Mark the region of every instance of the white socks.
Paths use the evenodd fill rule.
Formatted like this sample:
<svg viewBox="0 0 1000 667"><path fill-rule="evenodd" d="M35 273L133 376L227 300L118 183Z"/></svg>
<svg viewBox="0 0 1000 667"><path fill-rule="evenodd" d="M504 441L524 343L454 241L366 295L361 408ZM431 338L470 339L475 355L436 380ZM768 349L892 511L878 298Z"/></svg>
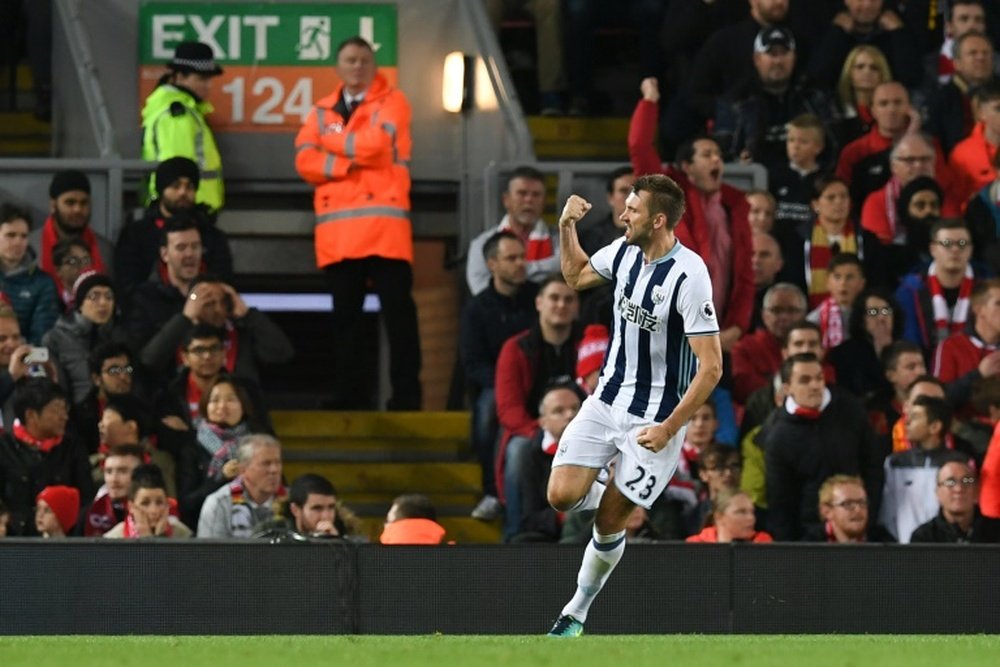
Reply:
<svg viewBox="0 0 1000 667"><path fill-rule="evenodd" d="M622 557L625 547L625 531L609 535L599 535L595 526L592 539L587 545L577 579L578 587L572 599L562 610L562 615L570 615L582 623L586 621L590 606L603 587L611 573Z"/></svg>
<svg viewBox="0 0 1000 667"><path fill-rule="evenodd" d="M592 484L586 495L577 502L573 507L568 510L570 512L576 512L590 510L596 510L607 486L596 481Z"/></svg>

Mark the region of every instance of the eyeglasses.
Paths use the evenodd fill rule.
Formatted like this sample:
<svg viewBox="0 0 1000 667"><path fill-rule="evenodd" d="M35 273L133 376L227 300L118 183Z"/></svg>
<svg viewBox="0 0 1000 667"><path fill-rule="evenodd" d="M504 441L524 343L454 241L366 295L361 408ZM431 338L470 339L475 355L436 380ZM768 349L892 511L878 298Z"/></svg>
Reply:
<svg viewBox="0 0 1000 667"><path fill-rule="evenodd" d="M935 158L934 156L896 156L896 160L905 164L908 166L912 166L918 164L929 164L933 162Z"/></svg>
<svg viewBox="0 0 1000 667"><path fill-rule="evenodd" d="M950 478L945 479L938 482L938 487L954 488L960 484L967 487L975 485L977 480L972 476L965 476L960 479Z"/></svg>
<svg viewBox="0 0 1000 667"><path fill-rule="evenodd" d="M129 365L122 366L120 365L115 365L104 369L104 372L110 375L115 376L123 374L132 375L134 371L133 366Z"/></svg>
<svg viewBox="0 0 1000 667"><path fill-rule="evenodd" d="M92 302L96 302L100 300L111 301L113 302L115 298L113 291L103 291L91 290L85 297L86 300Z"/></svg>
<svg viewBox="0 0 1000 667"><path fill-rule="evenodd" d="M72 267L81 266L90 266L92 263L92 258L88 256L81 257L69 256L62 261L62 265L67 265Z"/></svg>
<svg viewBox="0 0 1000 667"><path fill-rule="evenodd" d="M950 239L932 241L946 250L956 247L961 250L966 248L972 244L971 240L965 239L952 240Z"/></svg>
<svg viewBox="0 0 1000 667"><path fill-rule="evenodd" d="M195 346L186 350L187 353L196 356L206 356L219 353L223 349L222 345L212 345L210 346Z"/></svg>
<svg viewBox="0 0 1000 667"><path fill-rule="evenodd" d="M838 503L830 503L832 507L842 508L848 511L852 511L858 509L867 508L869 503L867 499L848 499L850 500L845 500Z"/></svg>
<svg viewBox="0 0 1000 667"><path fill-rule="evenodd" d="M876 307L866 308L865 311L866 315L873 317L880 315L887 316L893 315L894 311L892 307L885 306L887 307Z"/></svg>
<svg viewBox="0 0 1000 667"><path fill-rule="evenodd" d="M795 315L804 312L804 309L796 307L770 307L765 309L772 314L777 315Z"/></svg>

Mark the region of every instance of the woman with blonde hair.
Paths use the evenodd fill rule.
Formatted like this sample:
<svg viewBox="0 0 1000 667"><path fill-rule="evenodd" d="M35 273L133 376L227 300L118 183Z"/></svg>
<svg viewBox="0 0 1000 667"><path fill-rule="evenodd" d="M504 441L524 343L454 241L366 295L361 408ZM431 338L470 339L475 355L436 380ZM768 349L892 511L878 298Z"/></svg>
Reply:
<svg viewBox="0 0 1000 667"><path fill-rule="evenodd" d="M844 146L867 133L872 127L874 121L870 109L875 89L878 85L892 80L892 74L886 58L878 48L870 45L859 45L850 51L843 64L837 87L838 106L841 113L841 118L832 129L840 147Z"/></svg>
<svg viewBox="0 0 1000 667"><path fill-rule="evenodd" d="M690 537L685 541L692 543L722 543L737 542L768 543L773 542L772 535L755 529L756 518L753 504L747 492L735 489L722 489L712 501L712 525L705 528L698 534Z"/></svg>

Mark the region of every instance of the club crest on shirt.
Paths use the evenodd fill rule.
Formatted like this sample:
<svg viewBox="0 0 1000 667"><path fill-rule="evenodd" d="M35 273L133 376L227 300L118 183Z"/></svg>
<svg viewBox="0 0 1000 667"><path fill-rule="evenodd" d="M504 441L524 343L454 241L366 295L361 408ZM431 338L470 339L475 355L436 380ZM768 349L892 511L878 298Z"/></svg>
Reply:
<svg viewBox="0 0 1000 667"><path fill-rule="evenodd" d="M715 319L715 311L714 306L711 300L705 300L701 305L699 311L701 317L705 320L711 321Z"/></svg>
<svg viewBox="0 0 1000 667"><path fill-rule="evenodd" d="M631 301L623 294L620 298L617 305L623 319L638 326L643 329L652 333L657 333L660 329L660 325L659 321L652 313Z"/></svg>
<svg viewBox="0 0 1000 667"><path fill-rule="evenodd" d="M652 288L651 298L654 304L659 305L663 303L666 299L666 292L663 286L657 285Z"/></svg>

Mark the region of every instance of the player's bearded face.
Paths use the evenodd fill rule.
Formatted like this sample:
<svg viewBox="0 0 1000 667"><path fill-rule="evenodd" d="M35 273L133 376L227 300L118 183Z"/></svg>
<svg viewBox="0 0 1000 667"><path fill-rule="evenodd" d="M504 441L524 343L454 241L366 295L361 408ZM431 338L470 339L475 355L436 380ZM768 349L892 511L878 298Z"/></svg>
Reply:
<svg viewBox="0 0 1000 667"><path fill-rule="evenodd" d="M642 245L650 236L652 229L652 222L648 210L648 203L646 199L650 194L632 192L626 200L625 209L620 218L624 225L624 235L627 243L633 245Z"/></svg>

